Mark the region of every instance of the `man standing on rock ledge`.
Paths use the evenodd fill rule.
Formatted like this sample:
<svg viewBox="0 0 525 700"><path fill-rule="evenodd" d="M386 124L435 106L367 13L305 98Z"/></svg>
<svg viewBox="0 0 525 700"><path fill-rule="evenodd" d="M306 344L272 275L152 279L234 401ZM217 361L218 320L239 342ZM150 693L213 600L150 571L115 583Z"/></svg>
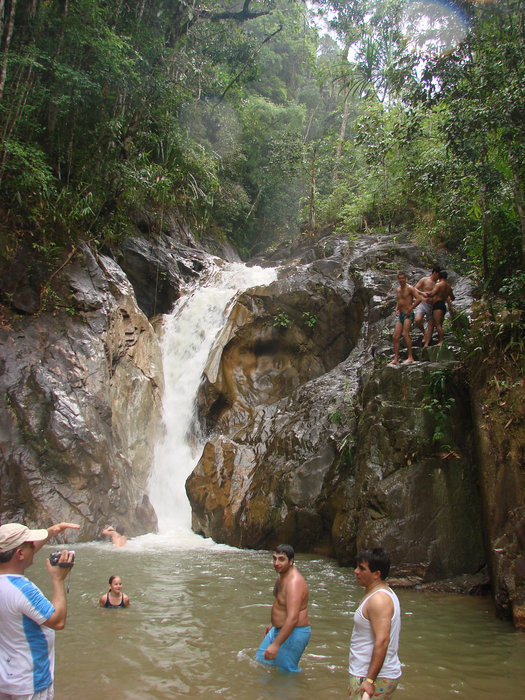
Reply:
<svg viewBox="0 0 525 700"><path fill-rule="evenodd" d="M52 601L48 600L41 592L24 574L25 570L32 565L34 556L49 538L57 535L69 528L79 529L79 525L63 522L46 529L31 530L17 522L0 526L0 700L11 700L15 698L35 700L53 700L54 654L54 630L66 627L67 603L64 582L73 564L73 555L64 550L60 554L57 565L53 566L46 560L47 568L53 584Z"/></svg>
<svg viewBox="0 0 525 700"><path fill-rule="evenodd" d="M426 300L415 287L407 284L407 278L405 272L399 272L398 277L399 286L396 291L397 301L395 313L396 313L396 321L393 335L394 357L390 365L399 365L399 355L401 334L404 337L408 353L408 357L405 363L411 363L415 361L412 352L412 344L410 336L411 325L415 317L414 308L422 301Z"/></svg>
<svg viewBox="0 0 525 700"><path fill-rule="evenodd" d="M415 325L422 331L425 347L428 346L427 333L424 324L426 318L428 328L433 318L433 305L427 300L421 301L415 309ZM422 277L416 284L415 287L420 293L427 297L431 294L438 280L441 269L439 266L434 266L431 271L430 275Z"/></svg>
<svg viewBox="0 0 525 700"><path fill-rule="evenodd" d="M270 665L275 665L278 669L296 673L301 671L298 665L301 656L310 638L311 630L309 624L307 612L308 598L308 587L303 577L296 568L294 564L294 550L291 545L283 544L275 548L273 555L273 564L278 576L274 589L274 601L271 612L271 623L266 626L264 639L256 655L257 660Z"/></svg>
<svg viewBox="0 0 525 700"><path fill-rule="evenodd" d="M425 345L428 345L432 336L434 324L438 333L438 345L442 345L444 338L443 323L447 308L446 304L449 304L449 311L452 307L452 300L455 299L451 286L448 282L448 273L443 269L439 274L439 278L428 300L433 305L433 319L429 323L429 327L425 341Z"/></svg>
<svg viewBox="0 0 525 700"><path fill-rule="evenodd" d="M349 661L350 685L349 696L356 700L360 700L365 692L372 698L388 698L394 693L401 675L401 667L398 655L399 640L401 624L399 599L385 581L390 569L390 558L382 547L362 551L357 558L357 566L355 570L358 585L365 587L365 593L354 615L354 625L351 639Z"/></svg>

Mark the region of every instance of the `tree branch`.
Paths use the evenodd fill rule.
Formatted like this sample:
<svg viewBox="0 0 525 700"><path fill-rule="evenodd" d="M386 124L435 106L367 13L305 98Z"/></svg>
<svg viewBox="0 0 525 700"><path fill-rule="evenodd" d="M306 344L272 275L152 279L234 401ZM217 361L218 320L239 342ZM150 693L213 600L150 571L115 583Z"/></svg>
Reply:
<svg viewBox="0 0 525 700"><path fill-rule="evenodd" d="M248 65L248 60L236 75L225 88L218 101L218 103L221 103L228 91L232 86L241 76L246 69ZM269 41L278 33L283 29L282 23L277 30L271 34L266 37L261 43L257 49L251 54L249 60L251 61L257 54L265 44Z"/></svg>

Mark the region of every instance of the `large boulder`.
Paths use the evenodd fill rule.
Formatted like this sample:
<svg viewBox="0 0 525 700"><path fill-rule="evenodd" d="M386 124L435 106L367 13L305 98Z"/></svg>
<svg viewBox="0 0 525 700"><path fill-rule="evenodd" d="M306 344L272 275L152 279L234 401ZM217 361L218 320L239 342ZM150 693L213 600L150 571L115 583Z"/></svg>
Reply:
<svg viewBox="0 0 525 700"><path fill-rule="evenodd" d="M1 362L0 367L0 446L2 457L0 514L3 521L21 520L30 525L43 526L62 520L81 523L78 539L93 539L105 525L111 524L131 535L156 530L156 517L147 495L147 481L154 448L162 429L161 410L163 375L159 342L152 327L137 305L132 287L117 264L109 257L95 255L85 246L79 255L60 273L62 299L69 292L69 307L18 319L0 329Z"/></svg>

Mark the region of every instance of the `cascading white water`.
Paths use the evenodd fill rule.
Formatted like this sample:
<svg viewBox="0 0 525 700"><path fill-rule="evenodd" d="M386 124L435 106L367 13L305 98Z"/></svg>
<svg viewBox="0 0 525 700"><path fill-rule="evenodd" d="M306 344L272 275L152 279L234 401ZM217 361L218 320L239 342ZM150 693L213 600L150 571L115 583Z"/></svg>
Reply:
<svg viewBox="0 0 525 700"><path fill-rule="evenodd" d="M150 498L157 514L160 534L173 534L186 538L191 531L191 510L185 491L185 481L195 466L204 447L192 430L197 392L205 365L216 338L225 322L230 304L237 294L253 286L268 284L276 278L276 271L271 268L247 267L240 263L229 263L215 269L208 282L178 301L171 315L166 317L163 336L161 341L165 382L163 409L166 437L157 447L149 488Z"/></svg>

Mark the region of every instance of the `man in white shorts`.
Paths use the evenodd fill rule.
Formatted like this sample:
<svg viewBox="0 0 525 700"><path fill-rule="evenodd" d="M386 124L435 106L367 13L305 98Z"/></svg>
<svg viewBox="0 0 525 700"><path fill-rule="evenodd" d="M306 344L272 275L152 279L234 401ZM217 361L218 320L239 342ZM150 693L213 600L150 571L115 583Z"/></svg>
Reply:
<svg viewBox="0 0 525 700"><path fill-rule="evenodd" d="M73 565L73 555L64 550L60 554L58 565L52 566L47 559L46 563L53 585L53 593L51 602L23 573L31 565L35 554L49 538L57 535L67 528L79 529L79 524L61 523L46 529L31 530L22 524L12 523L0 526L0 700L53 700L54 654L54 630L66 627L67 605L64 582Z"/></svg>

